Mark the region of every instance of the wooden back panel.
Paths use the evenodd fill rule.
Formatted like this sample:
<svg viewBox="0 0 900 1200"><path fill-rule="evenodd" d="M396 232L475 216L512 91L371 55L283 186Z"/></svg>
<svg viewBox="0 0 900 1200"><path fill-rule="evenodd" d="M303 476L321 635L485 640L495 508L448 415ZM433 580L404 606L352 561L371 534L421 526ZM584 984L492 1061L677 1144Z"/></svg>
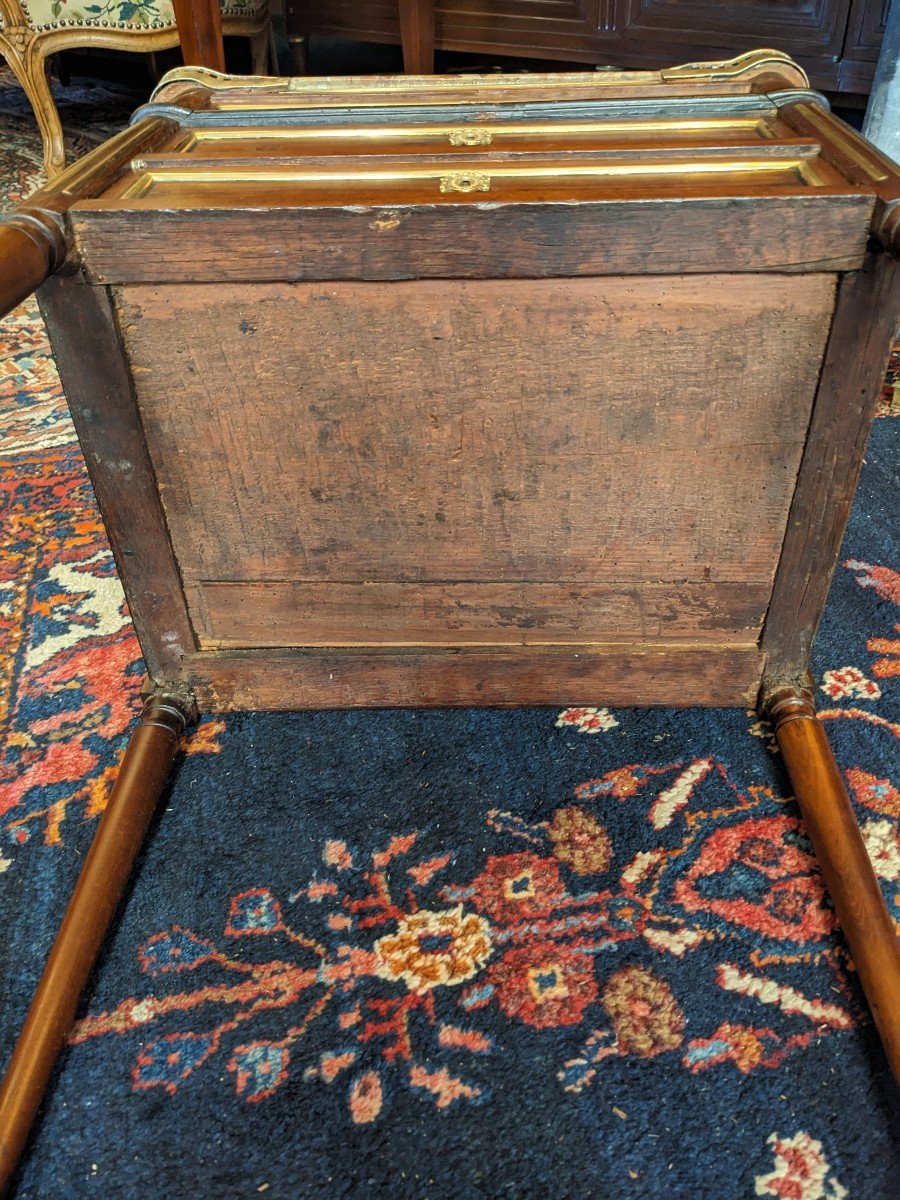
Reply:
<svg viewBox="0 0 900 1200"><path fill-rule="evenodd" d="M834 276L749 275L514 281L418 281L385 286L372 283L130 286L118 291L118 311L148 446L200 650L314 647L399 650L510 647L680 647L745 653L749 677L759 677L756 646L782 544L834 298Z"/></svg>

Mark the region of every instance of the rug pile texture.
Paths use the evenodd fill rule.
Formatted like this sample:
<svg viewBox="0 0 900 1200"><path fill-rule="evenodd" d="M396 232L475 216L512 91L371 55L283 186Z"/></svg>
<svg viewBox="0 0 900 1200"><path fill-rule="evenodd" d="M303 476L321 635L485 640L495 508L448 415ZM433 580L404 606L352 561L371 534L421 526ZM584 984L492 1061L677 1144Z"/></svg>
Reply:
<svg viewBox="0 0 900 1200"><path fill-rule="evenodd" d="M182 1200L187 1197L328 1200L345 1197L469 1198L886 1200L896 1194L896 1095L766 725L744 712L588 708L316 713L206 719L191 738L59 1070L14 1193L17 1200ZM0 1070L5 1063L116 771L136 709L143 665L36 307L28 301L0 327ZM900 916L900 550L896 517L897 418L878 419L813 662L819 702L891 912ZM40 143L14 86L0 74L0 182L7 207L39 182ZM76 86L61 95L78 152L126 118L131 98Z"/></svg>

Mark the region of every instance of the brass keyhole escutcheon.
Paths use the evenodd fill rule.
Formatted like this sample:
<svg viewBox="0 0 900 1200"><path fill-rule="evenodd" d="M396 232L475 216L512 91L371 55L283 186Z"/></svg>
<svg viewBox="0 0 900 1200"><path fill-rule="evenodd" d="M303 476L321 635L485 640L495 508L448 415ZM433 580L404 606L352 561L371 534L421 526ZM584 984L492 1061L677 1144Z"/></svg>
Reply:
<svg viewBox="0 0 900 1200"><path fill-rule="evenodd" d="M476 127L453 128L448 134L451 146L470 146L491 145L493 133L488 129Z"/></svg>
<svg viewBox="0 0 900 1200"><path fill-rule="evenodd" d="M469 193L477 191L486 192L490 190L490 176L480 172L469 171L465 172L456 172L440 177L440 192L445 193L455 192L464 193Z"/></svg>

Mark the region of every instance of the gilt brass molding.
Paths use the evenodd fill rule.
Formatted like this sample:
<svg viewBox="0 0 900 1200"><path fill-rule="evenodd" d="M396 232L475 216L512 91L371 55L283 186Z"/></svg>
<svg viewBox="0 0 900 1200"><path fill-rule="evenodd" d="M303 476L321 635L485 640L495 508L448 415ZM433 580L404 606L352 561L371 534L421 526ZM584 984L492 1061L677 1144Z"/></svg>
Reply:
<svg viewBox="0 0 900 1200"><path fill-rule="evenodd" d="M809 87L806 73L786 53L772 49L758 49L727 60L686 64L660 71L625 70L528 74L484 74L428 76L338 76L308 77L235 76L196 66L179 67L168 72L153 92L151 102L163 98L168 91L183 93L186 85L221 93L232 91L275 91L300 96L328 96L354 95L358 97L460 92L505 94L557 87L568 92L596 92L626 85L667 85L751 82L755 79L771 79L782 87Z"/></svg>

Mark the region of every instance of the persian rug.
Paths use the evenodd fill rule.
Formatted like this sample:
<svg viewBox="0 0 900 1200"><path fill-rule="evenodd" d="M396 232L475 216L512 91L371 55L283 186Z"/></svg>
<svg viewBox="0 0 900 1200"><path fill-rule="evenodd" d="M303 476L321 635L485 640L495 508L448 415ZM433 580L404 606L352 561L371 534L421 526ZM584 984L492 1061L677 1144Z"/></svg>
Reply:
<svg viewBox="0 0 900 1200"><path fill-rule="evenodd" d="M558 709L301 713L205 719L190 739L58 1071L14 1192L16 1200L181 1200L192 1197L328 1200L338 1197L472 1198L885 1200L896 1193L896 1095L768 729L752 712ZM137 708L142 663L35 304L28 302L0 326L0 1070L5 1063L103 806ZM817 694L889 907L900 916L900 687L900 554L896 518L898 421L878 420L814 657ZM33 129L0 89L3 198L9 204L36 182L40 152Z"/></svg>

